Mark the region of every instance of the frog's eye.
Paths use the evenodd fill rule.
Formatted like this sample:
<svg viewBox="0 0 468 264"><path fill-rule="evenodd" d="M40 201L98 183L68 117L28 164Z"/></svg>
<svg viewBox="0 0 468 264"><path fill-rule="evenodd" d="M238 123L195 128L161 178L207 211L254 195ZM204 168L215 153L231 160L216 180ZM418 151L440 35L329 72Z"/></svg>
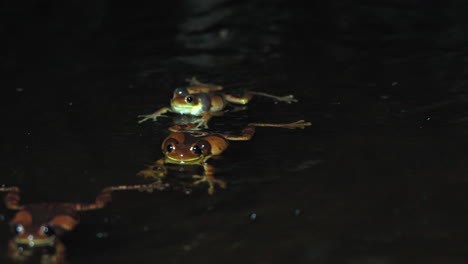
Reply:
<svg viewBox="0 0 468 264"><path fill-rule="evenodd" d="M174 146L171 144L169 144L169 146L168 144L166 148L168 152L170 152L174 150Z"/></svg>
<svg viewBox="0 0 468 264"><path fill-rule="evenodd" d="M15 234L19 234L24 232L24 228L22 224L16 224L12 227L13 229L13 231Z"/></svg>
<svg viewBox="0 0 468 264"><path fill-rule="evenodd" d="M187 103L191 103L193 101L193 97L191 96L187 96L185 99Z"/></svg>
<svg viewBox="0 0 468 264"><path fill-rule="evenodd" d="M40 230L46 235L49 236L51 236L55 234L53 229L49 226L42 226Z"/></svg>
<svg viewBox="0 0 468 264"><path fill-rule="evenodd" d="M203 153L201 148L197 145L196 145L192 147L191 146L191 151L196 154L199 155L201 155Z"/></svg>

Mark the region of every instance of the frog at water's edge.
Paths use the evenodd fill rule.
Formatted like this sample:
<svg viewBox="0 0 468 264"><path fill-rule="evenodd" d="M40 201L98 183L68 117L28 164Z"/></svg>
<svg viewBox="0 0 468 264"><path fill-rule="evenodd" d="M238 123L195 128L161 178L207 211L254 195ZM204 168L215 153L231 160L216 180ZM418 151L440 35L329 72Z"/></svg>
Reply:
<svg viewBox="0 0 468 264"><path fill-rule="evenodd" d="M221 155L229 146L229 141L246 141L251 139L255 132L256 126L288 128L292 129L299 128L303 129L306 125L310 127L311 123L301 120L293 123L283 124L274 124L252 123L242 130L241 135L234 135L196 131L189 131L195 124L174 126L170 128L171 134L165 138L161 146L164 157L156 161L146 169L139 172L138 174L147 178L157 179L155 180L160 183L162 179L167 173L166 164L191 165L198 165L203 167L204 175L193 175L197 180L192 184L196 185L202 182L206 182L209 184L208 193L213 195L215 183L222 188L226 188L226 183L214 177L215 171L214 167L206 162L211 158Z"/></svg>
<svg viewBox="0 0 468 264"><path fill-rule="evenodd" d="M161 116L168 112L172 112L180 114L187 114L201 117L194 122L197 124L196 128L208 128L208 123L211 117L223 115L228 104L231 103L244 105L248 103L255 95L267 97L280 101L288 103L297 102L292 95L284 96L276 96L261 92L247 91L242 97L238 97L222 92L223 87L218 85L206 84L200 82L194 78L188 80L189 86L187 87L175 89L170 103L170 107L164 107L151 114L145 115L140 115L141 119L139 123L152 119L154 122Z"/></svg>

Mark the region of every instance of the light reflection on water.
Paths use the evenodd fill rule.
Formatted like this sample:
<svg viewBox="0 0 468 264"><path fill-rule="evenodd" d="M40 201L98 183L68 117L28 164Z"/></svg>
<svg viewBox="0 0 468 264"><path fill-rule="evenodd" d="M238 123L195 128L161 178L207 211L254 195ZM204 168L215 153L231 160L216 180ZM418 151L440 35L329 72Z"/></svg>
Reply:
<svg viewBox="0 0 468 264"><path fill-rule="evenodd" d="M252 89L280 94L292 93L301 100L295 105L276 104L258 97L247 110L213 120L213 128L236 133L248 122L287 122L303 119L312 121L313 127L296 131L259 128L252 142L234 142L222 158L212 162L219 168L217 174L228 183L228 189L218 191L212 198L202 189L195 189L189 196L180 191L118 194L108 208L84 217L78 229L65 238L70 263L191 262L245 262L282 263L293 260L300 263L365 262L406 263L431 263L439 260L448 263L462 263L466 242L462 210L466 187L466 89L464 40L461 36L466 20L455 6L434 7L399 4L338 3L320 4L311 10L276 0L276 6L262 1L232 3L224 1L212 1L203 8L191 9L187 3L167 4L166 15L156 19L148 9L126 15L116 6L111 8L102 0L103 5L92 10L106 10L107 14L92 19L93 30L103 31L96 38L56 35L51 27L45 37L61 40L53 54L54 42L48 42L47 59L38 53L46 45L40 41L29 50L10 39L11 52L2 65L12 75L4 80L9 109L3 128L5 157L0 163L4 169L3 183L24 188L24 201L49 201L90 200L104 186L145 181L134 174L161 156L160 145L167 134L166 127L172 123L172 117L156 123L137 124L137 116L167 104L173 88L184 84L184 79L193 76L224 85L230 90ZM0 244L7 245L8 225L3 220ZM114 23L118 16L129 23ZM71 39L83 44L79 50ZM82 36L89 32L80 28Z"/></svg>

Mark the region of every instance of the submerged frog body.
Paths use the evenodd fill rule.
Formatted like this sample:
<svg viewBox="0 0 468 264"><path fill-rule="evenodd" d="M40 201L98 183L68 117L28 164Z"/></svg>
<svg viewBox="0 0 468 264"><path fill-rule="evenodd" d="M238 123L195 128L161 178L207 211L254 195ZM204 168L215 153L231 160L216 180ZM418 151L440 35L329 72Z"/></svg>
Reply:
<svg viewBox="0 0 468 264"><path fill-rule="evenodd" d="M4 199L6 207L11 210L17 211L10 223L12 228L13 236L9 243L8 250L8 255L12 260L22 262L27 260L33 255L35 251L42 250L41 259L41 264L56 264L65 263L65 248L59 238L68 231L73 230L79 222L79 214L84 211L94 210L103 208L111 199L111 192L118 190L144 189L149 187L162 189L161 185L126 185L122 186L114 186L105 188L97 197L94 203L41 203L20 205L20 190L16 187L0 188L1 192L8 192Z"/></svg>
<svg viewBox="0 0 468 264"><path fill-rule="evenodd" d="M204 171L204 175L193 175L194 178L199 179L194 182L195 185L205 181L209 184L208 193L213 195L214 191L214 185L218 184L221 188L225 188L226 184L222 181L214 177L215 171L214 167L206 162L211 158L221 155L229 146L229 141L246 141L251 139L255 132L255 127L259 126L289 128L293 129L300 128L311 125L310 123L301 120L296 122L287 124L274 124L252 123L242 130L241 135L234 135L196 131L189 131L189 129L196 125L181 125L169 128L173 133L166 137L161 146L164 157L153 163L148 169L140 171L138 174L148 178L153 178L159 181L167 174L166 164L190 165L198 165L203 167Z"/></svg>
<svg viewBox="0 0 468 264"><path fill-rule="evenodd" d="M214 116L220 116L224 114L227 106L231 103L244 105L248 103L255 95L260 96L268 97L278 101L282 101L287 103L298 102L292 95L284 96L276 96L265 93L250 91L246 93L242 97L238 97L222 92L223 87L218 85L205 84L200 82L194 78L188 80L189 86L187 87L175 89L170 103L170 107L164 107L151 114L145 115L141 115L142 119L138 122L141 123L151 119L155 121L161 116L168 112L172 112L180 114L186 114L202 117L196 121L196 128L208 128L208 121Z"/></svg>

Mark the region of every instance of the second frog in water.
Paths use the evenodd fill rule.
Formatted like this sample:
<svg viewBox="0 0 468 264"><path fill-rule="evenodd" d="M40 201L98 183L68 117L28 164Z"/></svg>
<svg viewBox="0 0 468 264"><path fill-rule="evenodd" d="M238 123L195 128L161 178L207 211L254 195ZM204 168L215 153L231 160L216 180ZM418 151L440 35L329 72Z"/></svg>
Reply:
<svg viewBox="0 0 468 264"><path fill-rule="evenodd" d="M226 184L221 180L214 178L215 171L214 167L206 162L211 158L221 155L229 146L229 141L246 141L251 139L255 132L255 127L261 126L268 127L277 127L294 129L312 125L311 123L301 120L293 123L283 124L274 124L252 123L242 130L241 135L234 135L196 131L187 132L186 130L192 128L196 125L174 126L169 129L174 132L165 138L161 146L164 157L156 161L146 169L139 172L139 175L159 181L167 174L166 164L191 165L197 165L202 166L204 171L203 175L192 175L196 180L193 184L198 184L206 181L209 184L208 193L213 195L215 184L218 184L221 188L225 188Z"/></svg>

